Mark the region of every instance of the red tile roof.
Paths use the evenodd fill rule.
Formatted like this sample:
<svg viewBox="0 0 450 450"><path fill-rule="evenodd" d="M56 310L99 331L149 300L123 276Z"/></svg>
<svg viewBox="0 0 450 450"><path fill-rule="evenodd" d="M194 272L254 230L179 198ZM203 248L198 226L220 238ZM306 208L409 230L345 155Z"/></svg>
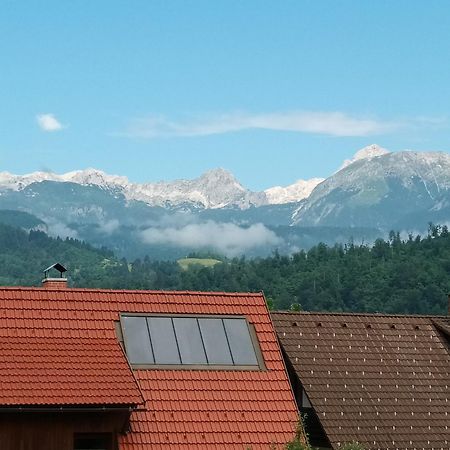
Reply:
<svg viewBox="0 0 450 450"><path fill-rule="evenodd" d="M43 389L42 396L48 403L69 402L78 398L85 387L90 386L96 402L123 395L132 398L130 380L124 374L120 381L121 389L112 386L113 360L121 364L120 350L113 324L123 312L183 314L212 314L245 315L255 328L267 370L256 371L234 370L181 370L143 369L133 371L145 401L144 407L131 415L131 432L121 438L121 448L129 450L153 448L201 449L268 449L271 444L284 444L292 438L298 419L297 410L271 320L262 294L240 294L181 292L127 291L73 289L53 290L38 288L2 288L0 292L0 374L1 391L9 400L0 400L0 404L8 404L17 395L28 402L35 402L36 394L14 391L14 373L20 375L22 385ZM39 376L54 371L49 379L37 378L33 381L33 370L38 371L43 369ZM57 385L53 397L45 388L52 385ZM35 359L24 362L21 355L30 357L35 354ZM32 367L37 358L46 364ZM4 375L8 375L8 384L3 384ZM76 367L76 361L87 370ZM139 394L133 390L134 400ZM96 362L98 354L104 355Z"/></svg>
<svg viewBox="0 0 450 450"><path fill-rule="evenodd" d="M144 402L136 382L121 349L119 344L111 339L56 337L49 335L45 337L34 337L31 332L28 336L0 336L0 406L47 405L136 405ZM0 332L4 330L0 324Z"/></svg>
<svg viewBox="0 0 450 450"><path fill-rule="evenodd" d="M450 356L447 338L436 328L432 317L357 314L299 313L280 313L272 314L278 337L334 448L339 448L339 443L356 440L366 445L366 449L447 449L450 445L450 417L449 384Z"/></svg>

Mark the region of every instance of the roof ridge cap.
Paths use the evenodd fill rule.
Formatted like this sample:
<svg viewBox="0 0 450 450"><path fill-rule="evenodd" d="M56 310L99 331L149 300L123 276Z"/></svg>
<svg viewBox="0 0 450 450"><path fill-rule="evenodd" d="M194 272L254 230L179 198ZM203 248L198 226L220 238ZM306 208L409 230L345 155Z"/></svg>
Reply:
<svg viewBox="0 0 450 450"><path fill-rule="evenodd" d="M401 318L405 317L412 318L419 318L436 319L449 318L445 315L441 315L411 314L401 314L379 313L372 313L350 312L330 312L322 311L318 312L314 311L298 311L278 310L276 311L270 311L271 314L277 314L306 315L304 316L313 315L344 316L375 317L386 317Z"/></svg>
<svg viewBox="0 0 450 450"><path fill-rule="evenodd" d="M200 291L178 290L151 290L129 289L112 289L92 288L70 287L72 288L60 289L57 292L88 292L111 293L131 293L135 294L184 295L222 296L241 297L246 296L255 297L259 297L263 296L262 292L235 292L213 291ZM49 289L39 286L0 286L0 291L42 291L49 292Z"/></svg>

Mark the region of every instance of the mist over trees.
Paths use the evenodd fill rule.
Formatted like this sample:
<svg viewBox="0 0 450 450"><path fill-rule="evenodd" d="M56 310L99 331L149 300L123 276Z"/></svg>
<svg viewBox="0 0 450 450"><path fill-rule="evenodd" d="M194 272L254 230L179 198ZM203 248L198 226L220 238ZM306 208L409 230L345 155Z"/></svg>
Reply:
<svg viewBox="0 0 450 450"><path fill-rule="evenodd" d="M223 262L208 267L196 263L181 267L176 261L153 261L148 257L131 262L117 258L108 249L97 249L85 243L72 239L54 239L39 231L26 232L20 229L0 224L0 285L40 285L43 269L55 262L60 262L69 269L69 282L71 286L104 288L224 291L264 291L270 307L277 309L301 309L305 310L434 314L446 314L447 294L450 290L450 234L446 226L430 225L428 233L425 237L411 235L403 240L398 232L391 232L387 240L378 239L373 246L349 244L329 246L321 243L307 251L301 251L290 256L283 256L276 252L270 257L253 259L239 258L230 259L213 256Z"/></svg>

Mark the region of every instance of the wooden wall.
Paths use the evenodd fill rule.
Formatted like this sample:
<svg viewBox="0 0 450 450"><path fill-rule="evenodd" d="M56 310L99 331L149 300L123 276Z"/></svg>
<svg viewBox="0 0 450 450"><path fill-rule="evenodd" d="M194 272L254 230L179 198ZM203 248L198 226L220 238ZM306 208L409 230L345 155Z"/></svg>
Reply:
<svg viewBox="0 0 450 450"><path fill-rule="evenodd" d="M117 436L123 429L129 417L128 412L114 412L0 412L0 450L73 450L75 433L112 433L112 450L117 450Z"/></svg>

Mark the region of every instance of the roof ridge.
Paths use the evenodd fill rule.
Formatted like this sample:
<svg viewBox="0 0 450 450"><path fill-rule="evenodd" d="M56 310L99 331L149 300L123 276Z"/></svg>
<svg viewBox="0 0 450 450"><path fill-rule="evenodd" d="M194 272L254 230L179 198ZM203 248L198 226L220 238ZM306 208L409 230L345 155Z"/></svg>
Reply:
<svg viewBox="0 0 450 450"><path fill-rule="evenodd" d="M261 292L235 292L213 291L200 291L178 290L159 290L119 289L86 288L77 287L54 290L39 286L0 286L0 291L35 291L42 292L40 291L51 292L87 292L110 293L127 293L138 294L179 295L193 295L212 296L249 297L260 297L264 294Z"/></svg>
<svg viewBox="0 0 450 450"><path fill-rule="evenodd" d="M322 311L318 312L312 311L292 311L278 310L276 311L270 311L271 314L280 314L303 315L318 315L341 316L351 316L368 317L366 316L375 317L385 317L402 318L404 317L413 318L444 319L449 317L444 315L410 314L400 314L378 313L371 313L349 312L332 312Z"/></svg>

